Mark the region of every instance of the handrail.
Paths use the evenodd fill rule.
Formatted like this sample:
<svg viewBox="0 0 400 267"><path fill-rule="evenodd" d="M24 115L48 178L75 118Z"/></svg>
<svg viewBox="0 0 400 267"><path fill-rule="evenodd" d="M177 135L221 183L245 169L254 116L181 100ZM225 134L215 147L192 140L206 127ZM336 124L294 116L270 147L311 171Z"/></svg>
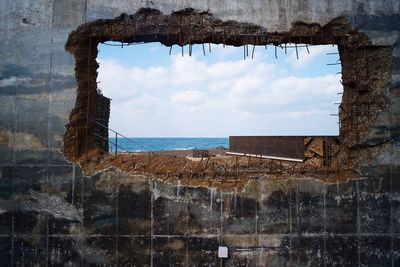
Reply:
<svg viewBox="0 0 400 267"><path fill-rule="evenodd" d="M92 119L92 121L103 128L104 128L111 132L115 133L115 143L111 141L110 142L110 138L105 138L97 134L94 134L98 137L109 142L110 143L115 146L115 154L117 154L119 148L125 151L126 152L130 153L132 152L118 145L118 136L120 136L131 143L143 149L148 152L152 153L151 149L147 148L149 147L144 146L137 142L112 129L95 120Z"/></svg>
<svg viewBox="0 0 400 267"><path fill-rule="evenodd" d="M109 140L106 139L108 138L105 138L95 133L94 134L94 135L102 139L107 141L113 145L114 145L128 153L131 154L132 152L122 147L116 143L113 142Z"/></svg>

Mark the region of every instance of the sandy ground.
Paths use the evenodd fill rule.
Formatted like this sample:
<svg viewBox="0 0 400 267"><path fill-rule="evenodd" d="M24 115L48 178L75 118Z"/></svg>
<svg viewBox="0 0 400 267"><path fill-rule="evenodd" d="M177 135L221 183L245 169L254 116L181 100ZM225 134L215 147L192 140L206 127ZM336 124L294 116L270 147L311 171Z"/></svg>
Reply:
<svg viewBox="0 0 400 267"><path fill-rule="evenodd" d="M154 151L153 153L161 155L169 156L184 157L190 160L195 161L199 161L202 159L197 157L193 157L193 150L170 150L168 151ZM214 148L216 149L208 149L209 153L210 153L211 157L226 158L231 158L231 156L227 156L226 153L230 150L224 149L220 149ZM141 152L137 154L148 154L148 152Z"/></svg>

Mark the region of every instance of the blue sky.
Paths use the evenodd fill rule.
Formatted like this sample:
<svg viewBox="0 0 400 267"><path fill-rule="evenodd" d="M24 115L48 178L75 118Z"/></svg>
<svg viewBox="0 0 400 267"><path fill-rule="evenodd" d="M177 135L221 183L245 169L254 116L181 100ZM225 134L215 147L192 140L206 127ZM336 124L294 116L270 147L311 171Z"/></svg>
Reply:
<svg viewBox="0 0 400 267"><path fill-rule="evenodd" d="M171 48L155 43L119 47L99 45L99 54L97 59L100 65L98 78L99 86L104 95L111 98L111 110L110 127L126 135L134 137L226 137L230 135L330 135L338 134L337 117L329 114L336 113L338 106L333 103L341 101L341 95L336 94L342 91L340 80L340 65L332 66L326 64L338 62L339 55L327 55L327 53L337 53L337 47L330 45L309 47L310 55L305 48L298 48L299 60L294 48L288 49L287 53L278 47L276 60L274 46L256 47L253 60L251 56L253 47L249 45L249 58L243 60L243 47L233 47L218 45L211 45L211 54L205 44L206 56L204 56L202 45L193 46L192 58L188 54L188 46L184 47L184 58L180 46L173 46L171 56L168 55Z"/></svg>

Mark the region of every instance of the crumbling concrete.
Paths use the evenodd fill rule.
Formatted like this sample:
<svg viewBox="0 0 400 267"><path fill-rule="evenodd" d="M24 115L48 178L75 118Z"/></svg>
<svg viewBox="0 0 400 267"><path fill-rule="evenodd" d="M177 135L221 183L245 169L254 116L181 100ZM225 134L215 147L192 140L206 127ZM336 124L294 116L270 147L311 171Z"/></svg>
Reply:
<svg viewBox="0 0 400 267"><path fill-rule="evenodd" d="M239 46L275 44L280 45L289 43L300 44L338 44L342 66L342 81L344 88L343 102L340 107L340 152L330 165L337 170L349 169L359 172L360 167L372 161L375 155L381 153L380 148L390 140L376 137L377 132L370 136L370 129L378 115L389 109L389 100L385 94L391 77L392 64L389 46L374 46L365 34L361 33L348 22L344 17L338 18L324 25L295 22L289 32L268 32L267 29L253 24L218 20L210 13L188 9L167 15L152 9L142 9L134 15L124 15L112 20L99 20L83 25L70 35L65 48L76 57L76 75L78 83L78 93L75 108L72 112L64 140L64 147L67 158L75 162L77 158L89 159L81 156L88 152L101 151L96 145L97 136L93 134L95 123L93 117L96 111L97 101L97 85L96 81L98 64L95 60L97 53L97 44L109 40L122 42L159 42L169 46L176 44L180 46L209 43ZM380 142L378 148L371 148L376 146L376 139Z"/></svg>
<svg viewBox="0 0 400 267"><path fill-rule="evenodd" d="M5 0L0 6L0 123L0 253L3 266L79 265L194 266L198 265L251 266L378 265L399 266L400 223L399 200L400 84L399 2L395 0L383 1L276 1L269 0L235 1L101 1ZM274 43L338 44L343 71L344 94L340 114L340 150L336 162L337 170L351 170L343 179L317 179L325 169L311 169L290 174L278 164L269 169L268 162L262 162L263 173L258 172L258 162L252 162L247 173L247 163L241 162L241 171L245 176L240 183L223 181L227 176L235 177L233 164L214 161L222 176L212 183L202 179L202 173L192 170L198 165L184 159L173 160L165 156L156 157L150 170L141 165L143 155L135 156L134 161L124 162L124 157L99 156L91 124L81 128L96 111L96 68L97 43L105 40L128 41L157 41L167 45L209 42L237 45ZM217 259L217 249L220 244L229 247L229 259ZM185 166L182 177L168 177L168 170Z"/></svg>

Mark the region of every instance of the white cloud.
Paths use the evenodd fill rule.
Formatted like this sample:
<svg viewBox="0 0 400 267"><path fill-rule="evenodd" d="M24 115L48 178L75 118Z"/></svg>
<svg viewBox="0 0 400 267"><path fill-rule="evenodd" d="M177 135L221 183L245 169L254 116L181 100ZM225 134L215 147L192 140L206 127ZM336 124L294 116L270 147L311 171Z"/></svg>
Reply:
<svg viewBox="0 0 400 267"><path fill-rule="evenodd" d="M194 103L201 102L206 96L205 92L196 91L190 90L191 91L187 91L180 93L171 96L171 100L175 102L188 103Z"/></svg>
<svg viewBox="0 0 400 267"><path fill-rule="evenodd" d="M290 134L337 134L337 125L328 114L335 112L334 102L340 101L336 94L341 88L339 81L340 77L334 74L315 77L305 77L285 76L278 66L264 60L262 56L256 57L252 60L228 60L211 63L201 55L185 56L176 55L168 57L170 64L164 67L156 66L145 68L124 66L121 62L100 59L99 84L105 95L112 98L112 106L111 127L128 135L135 136L225 136L238 134L249 135ZM325 53L325 48L318 48L315 56ZM310 65L314 59L305 59Z"/></svg>
<svg viewBox="0 0 400 267"><path fill-rule="evenodd" d="M308 50L304 47L302 47L298 48L298 60L297 57L296 50L292 48L289 50L289 55L286 60L293 68L298 69L304 68L308 66L312 61L321 57L322 56L326 55L328 53L337 51L337 48L332 46L333 45L321 45L317 46L308 46Z"/></svg>

